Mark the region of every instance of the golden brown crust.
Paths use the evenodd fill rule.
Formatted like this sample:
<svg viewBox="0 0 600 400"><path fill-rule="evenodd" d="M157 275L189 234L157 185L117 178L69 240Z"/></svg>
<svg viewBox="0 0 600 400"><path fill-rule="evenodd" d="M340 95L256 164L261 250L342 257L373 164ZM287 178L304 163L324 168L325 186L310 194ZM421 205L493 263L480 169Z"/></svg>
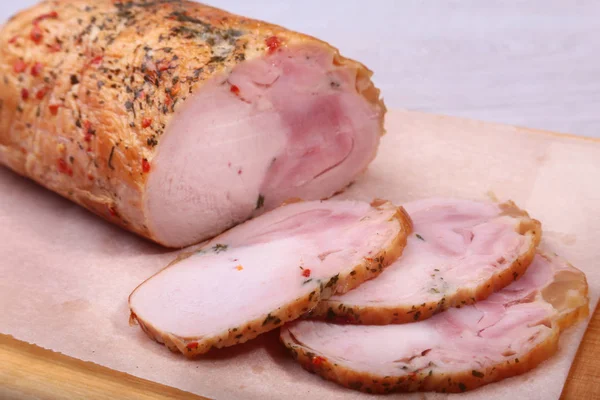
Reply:
<svg viewBox="0 0 600 400"><path fill-rule="evenodd" d="M0 32L0 162L109 220L146 237L154 239L146 224L142 201L147 177L162 134L183 102L209 79L232 68L245 60L264 56L271 52L266 39L276 35L283 48L311 44L331 52L336 63L349 65L357 71L357 88L374 106L384 108L377 90L370 81L371 72L361 64L341 57L338 50L319 40L270 24L233 15L218 9L184 0L47 0L14 16Z"/></svg>
<svg viewBox="0 0 600 400"><path fill-rule="evenodd" d="M398 234L388 248L382 250L370 258L365 258L362 263L354 267L350 272L333 276L325 283L321 283L320 287L307 295L299 298L292 302L254 320L232 329L211 337L197 338L192 337L188 338L180 337L166 332L162 332L155 328L150 323L139 318L132 309L129 322L138 322L142 329L151 339L164 344L172 351L179 351L189 358L208 352L211 348L221 348L243 343L256 337L262 333L275 329L290 321L297 319L308 312L317 305L319 301L326 299L335 294L342 294L356 287L366 280L376 277L390 264L400 257L406 244L407 237L411 232L412 223L404 209L399 207L391 220L396 219L399 224ZM188 252L167 266L167 268L190 256ZM384 203L374 204L376 208Z"/></svg>
<svg viewBox="0 0 600 400"><path fill-rule="evenodd" d="M520 234L530 238L530 245L526 252L520 254L510 267L501 270L491 276L489 280L472 289L462 288L452 295L443 297L440 301L436 301L413 305L383 306L360 306L348 304L337 300L329 300L321 302L309 315L311 319L325 319L330 321L357 324L374 325L380 325L408 323L427 319L436 314L452 307L459 308L485 299L495 292L505 287L522 276L532 262L541 238L541 223L534 219L530 218L526 211L519 209L513 202L509 201L500 205L504 215L509 215L519 220L515 230Z"/></svg>

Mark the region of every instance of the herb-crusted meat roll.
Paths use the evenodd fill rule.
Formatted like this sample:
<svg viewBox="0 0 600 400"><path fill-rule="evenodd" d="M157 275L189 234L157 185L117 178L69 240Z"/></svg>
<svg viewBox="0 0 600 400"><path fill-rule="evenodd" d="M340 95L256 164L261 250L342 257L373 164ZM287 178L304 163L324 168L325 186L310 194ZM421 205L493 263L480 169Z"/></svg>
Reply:
<svg viewBox="0 0 600 400"><path fill-rule="evenodd" d="M371 72L362 65L342 57L335 48L322 41L269 24L236 16L201 4L175 0L100 1L71 0L48 0L13 17L0 32L0 163L128 229L167 246L180 247L206 239L262 211L276 207L289 198L318 199L328 197L352 182L375 156L383 127L384 105L370 79Z"/></svg>

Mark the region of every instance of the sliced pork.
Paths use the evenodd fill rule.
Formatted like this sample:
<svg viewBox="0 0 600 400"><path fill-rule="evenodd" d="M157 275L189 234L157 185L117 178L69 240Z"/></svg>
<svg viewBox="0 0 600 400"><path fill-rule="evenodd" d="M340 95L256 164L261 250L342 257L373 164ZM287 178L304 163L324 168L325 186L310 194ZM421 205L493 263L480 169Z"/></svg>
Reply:
<svg viewBox="0 0 600 400"><path fill-rule="evenodd" d="M319 301L337 293L342 293L377 275L400 255L410 231L410 220L402 210L387 202L325 202L316 201L289 204L242 224L217 237L194 253L184 256L140 285L130 296L129 303L133 320L137 320L150 337L189 357L206 352L213 347L218 348L244 342L296 318L312 309Z"/></svg>
<svg viewBox="0 0 600 400"><path fill-rule="evenodd" d="M557 348L560 331L588 315L587 283L584 274L556 256L537 255L526 274L519 280L481 302L459 309L453 308L428 320L408 324L379 326L339 325L318 321L299 321L282 328L281 339L304 368L347 387L371 393L385 393L397 391L426 391L461 392L528 371L553 354Z"/></svg>
<svg viewBox="0 0 600 400"><path fill-rule="evenodd" d="M375 280L367 282L356 289L342 296L337 295L320 303L311 315L316 318L323 318L347 323L374 324L407 323L425 319L450 307L460 307L484 299L492 293L506 286L523 275L533 258L541 236L541 227L539 222L531 218L511 202L500 204L495 203L453 199L425 199L403 205L414 223L414 231L408 239L408 245L402 256Z"/></svg>
<svg viewBox="0 0 600 400"><path fill-rule="evenodd" d="M342 57L334 47L316 39L189 1L48 0L15 16L0 31L0 143L0 163L130 230L170 247L182 247L212 237L232 226L292 198L325 199L350 184L375 156L383 129L384 105L370 79L371 72L361 64Z"/></svg>

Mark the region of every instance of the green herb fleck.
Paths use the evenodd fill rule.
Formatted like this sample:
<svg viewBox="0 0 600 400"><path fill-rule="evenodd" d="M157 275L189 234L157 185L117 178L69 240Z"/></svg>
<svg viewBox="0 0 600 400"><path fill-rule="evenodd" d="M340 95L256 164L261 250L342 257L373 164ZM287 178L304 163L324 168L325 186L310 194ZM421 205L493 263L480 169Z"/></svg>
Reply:
<svg viewBox="0 0 600 400"><path fill-rule="evenodd" d="M426 240L419 234L416 234L416 237L421 240L424 241Z"/></svg>
<svg viewBox="0 0 600 400"><path fill-rule="evenodd" d="M260 194L257 200L256 207L256 209L259 209L263 207L264 206L265 198L262 194Z"/></svg>
<svg viewBox="0 0 600 400"><path fill-rule="evenodd" d="M269 313L265 319L262 324L262 326L266 326L265 325L272 322L273 324L278 325L280 322L281 324L281 319L276 316L273 316Z"/></svg>
<svg viewBox="0 0 600 400"><path fill-rule="evenodd" d="M228 245L224 244L217 244L211 249L217 254L228 249Z"/></svg>
<svg viewBox="0 0 600 400"><path fill-rule="evenodd" d="M309 279L304 281L303 284L303 285L308 283L312 281L314 279L311 278Z"/></svg>
<svg viewBox="0 0 600 400"><path fill-rule="evenodd" d="M335 319L336 315L332 308L330 307L327 312L326 318L327 320L331 320Z"/></svg>
<svg viewBox="0 0 600 400"><path fill-rule="evenodd" d="M419 319L421 314L421 313L422 312L418 311L414 314L413 318L415 321Z"/></svg>
<svg viewBox="0 0 600 400"><path fill-rule="evenodd" d="M472 375L475 377L479 378L483 378L484 376L485 375L481 372L476 370L472 370Z"/></svg>
<svg viewBox="0 0 600 400"><path fill-rule="evenodd" d="M460 392L465 392L466 390L466 385L464 383L460 382L458 385L460 390L462 391Z"/></svg>
<svg viewBox="0 0 600 400"><path fill-rule="evenodd" d="M158 142L155 137L156 136L153 136L147 139L147 145L151 147L155 147L158 143Z"/></svg>
<svg viewBox="0 0 600 400"><path fill-rule="evenodd" d="M326 286L327 288L332 286L336 284L339 278L339 274L336 274L335 276L330 279Z"/></svg>
<svg viewBox="0 0 600 400"><path fill-rule="evenodd" d="M115 146L112 146L108 161L108 165L110 169L114 170L115 169L113 165L112 164L113 155L114 155Z"/></svg>

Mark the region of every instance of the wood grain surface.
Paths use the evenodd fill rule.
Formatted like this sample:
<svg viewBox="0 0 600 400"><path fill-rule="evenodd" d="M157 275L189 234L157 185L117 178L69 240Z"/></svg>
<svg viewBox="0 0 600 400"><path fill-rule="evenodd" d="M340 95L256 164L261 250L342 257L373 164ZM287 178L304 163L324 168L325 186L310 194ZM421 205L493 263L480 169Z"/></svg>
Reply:
<svg viewBox="0 0 600 400"><path fill-rule="evenodd" d="M576 357L572 366L560 399L566 400L590 399L600 399L600 313L597 308L591 320L583 340L580 346Z"/></svg>
<svg viewBox="0 0 600 400"><path fill-rule="evenodd" d="M15 339L9 336L0 334L0 398L4 400L13 400L38 399L42 400L103 399L141 400L192 399L204 399L187 392L155 383L88 362L83 361L30 344Z"/></svg>
<svg viewBox="0 0 600 400"><path fill-rule="evenodd" d="M7 400L22 400L26 399L55 400L82 398L91 400L100 399L129 399L156 400L179 399L200 400L204 398L170 387L165 386L106 368L93 363L85 362L20 341L6 335L0 335L0 398ZM600 318L600 313L596 309L571 370L561 397L562 400L600 399Z"/></svg>

